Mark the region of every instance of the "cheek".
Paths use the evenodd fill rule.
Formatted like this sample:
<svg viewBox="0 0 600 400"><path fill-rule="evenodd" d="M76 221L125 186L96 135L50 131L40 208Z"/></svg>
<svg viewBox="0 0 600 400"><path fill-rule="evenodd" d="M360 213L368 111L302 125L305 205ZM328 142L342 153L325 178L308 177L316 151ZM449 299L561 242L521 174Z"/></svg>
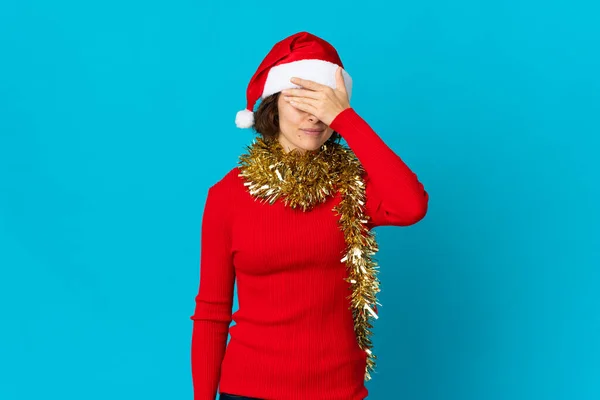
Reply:
<svg viewBox="0 0 600 400"><path fill-rule="evenodd" d="M303 116L303 112L288 104L285 104L280 107L279 112L281 122L293 125L297 125L301 123Z"/></svg>

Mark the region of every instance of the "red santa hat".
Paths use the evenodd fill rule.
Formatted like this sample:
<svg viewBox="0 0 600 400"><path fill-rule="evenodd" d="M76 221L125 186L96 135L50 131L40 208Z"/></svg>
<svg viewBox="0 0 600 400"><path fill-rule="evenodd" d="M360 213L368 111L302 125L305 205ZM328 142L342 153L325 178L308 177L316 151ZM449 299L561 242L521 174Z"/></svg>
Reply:
<svg viewBox="0 0 600 400"><path fill-rule="evenodd" d="M247 89L247 104L245 109L238 112L235 121L238 128L248 128L254 125L254 107L259 98L263 99L284 89L301 87L292 83L290 79L294 77L311 80L335 89L336 85L335 73L338 66L342 68L342 72L349 100L351 96L352 84L351 76L343 69L342 62L335 48L325 40L307 32L299 32L276 43L264 59L251 79Z"/></svg>

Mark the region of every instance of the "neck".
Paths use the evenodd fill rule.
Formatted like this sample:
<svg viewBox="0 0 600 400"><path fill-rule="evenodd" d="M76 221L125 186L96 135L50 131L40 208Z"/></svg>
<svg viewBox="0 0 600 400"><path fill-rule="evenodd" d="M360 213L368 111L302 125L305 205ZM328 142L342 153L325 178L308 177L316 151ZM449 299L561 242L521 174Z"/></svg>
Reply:
<svg viewBox="0 0 600 400"><path fill-rule="evenodd" d="M276 139L271 141L271 149L276 152L284 156L285 159L289 160L296 159L296 160L303 159L311 159L318 154L323 150L323 146L317 149L313 150L309 150L294 146L278 139Z"/></svg>
<svg viewBox="0 0 600 400"><path fill-rule="evenodd" d="M313 156L320 153L324 148L323 144L318 149L306 149L298 147L292 146L288 141L283 141L277 137L276 141L280 150L283 154L290 155L295 155L299 157Z"/></svg>
<svg viewBox="0 0 600 400"><path fill-rule="evenodd" d="M287 154L293 150L298 154L305 154L305 149L300 148L292 145L286 140L283 140L282 137L281 133L277 135L277 140L279 143L283 152Z"/></svg>

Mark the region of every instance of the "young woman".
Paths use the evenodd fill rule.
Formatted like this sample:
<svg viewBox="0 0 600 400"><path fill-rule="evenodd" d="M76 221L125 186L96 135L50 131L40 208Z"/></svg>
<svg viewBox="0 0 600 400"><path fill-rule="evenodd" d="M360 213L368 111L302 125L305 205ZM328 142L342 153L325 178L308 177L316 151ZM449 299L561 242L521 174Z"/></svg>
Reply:
<svg viewBox="0 0 600 400"><path fill-rule="evenodd" d="M336 51L328 42L307 32L299 32L277 43L258 68L247 89L247 108L237 113L236 124L242 128L253 127L260 134L240 157L238 165L208 189L202 223L199 291L197 295L192 338L192 370L195 400L214 400L219 388L220 399L357 400L366 398L368 393L364 383L374 369L376 356L371 349L371 320L377 318L376 296L379 286L374 255L378 249L372 228L383 225L406 226L420 221L427 212L428 194L415 174L350 105L352 82ZM239 310L232 315L234 281L238 286ZM261 102L256 112L252 111L259 98ZM348 146L339 142L343 136ZM227 346L228 332L232 338Z"/></svg>

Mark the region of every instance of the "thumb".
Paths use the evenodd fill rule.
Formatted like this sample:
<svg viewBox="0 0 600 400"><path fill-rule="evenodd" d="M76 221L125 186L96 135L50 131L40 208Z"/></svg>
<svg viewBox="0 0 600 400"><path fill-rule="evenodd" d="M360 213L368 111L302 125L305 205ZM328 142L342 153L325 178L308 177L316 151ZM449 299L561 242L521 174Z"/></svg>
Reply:
<svg viewBox="0 0 600 400"><path fill-rule="evenodd" d="M342 67L338 66L338 67L335 74L336 74L336 89L346 93L345 81L344 80L342 72Z"/></svg>

